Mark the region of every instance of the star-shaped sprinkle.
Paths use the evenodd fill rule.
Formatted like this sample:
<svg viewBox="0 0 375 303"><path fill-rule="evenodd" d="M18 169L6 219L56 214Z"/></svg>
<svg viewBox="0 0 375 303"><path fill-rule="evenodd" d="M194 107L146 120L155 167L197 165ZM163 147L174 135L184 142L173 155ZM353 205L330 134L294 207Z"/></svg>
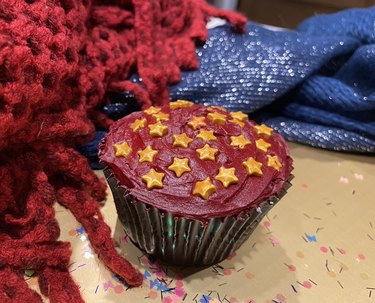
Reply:
<svg viewBox="0 0 375 303"><path fill-rule="evenodd" d="M216 136L215 136L213 131L212 130L208 130L200 129L199 132L199 134L195 137L201 139L204 141L213 141L217 140Z"/></svg>
<svg viewBox="0 0 375 303"><path fill-rule="evenodd" d="M226 115L215 112L211 113L210 112L207 116L209 120L210 120L214 123L221 124L225 124L226 120Z"/></svg>
<svg viewBox="0 0 375 303"><path fill-rule="evenodd" d="M163 182L162 182L165 175L164 173L159 173L157 172L152 168L147 174L142 176L142 181L146 183L147 187L147 189L159 188L163 188Z"/></svg>
<svg viewBox="0 0 375 303"><path fill-rule="evenodd" d="M215 148L211 148L208 144L205 144L204 147L196 150L199 155L200 159L203 160L208 160L215 161L215 155L216 155L218 151L219 150Z"/></svg>
<svg viewBox="0 0 375 303"><path fill-rule="evenodd" d="M139 158L139 162L141 163L146 162L152 162L154 158L154 157L158 152L157 150L153 150L151 146L147 146L145 149L141 150L138 151Z"/></svg>
<svg viewBox="0 0 375 303"><path fill-rule="evenodd" d="M259 176L263 175L261 168L263 164L260 162L256 161L253 157L249 157L246 161L242 163L243 165L246 169L249 175L254 175Z"/></svg>
<svg viewBox="0 0 375 303"><path fill-rule="evenodd" d="M272 145L271 144L267 142L262 139L258 139L257 141L256 139L256 147L260 150L264 152L267 152L268 148Z"/></svg>
<svg viewBox="0 0 375 303"><path fill-rule="evenodd" d="M238 183L238 179L236 175L235 174L235 168L228 168L220 167L218 175L215 176L215 179L221 182L226 189L229 185Z"/></svg>
<svg viewBox="0 0 375 303"><path fill-rule="evenodd" d="M183 173L192 171L191 170L191 168L189 166L189 159L187 158L180 158L174 157L173 159L173 163L167 168L175 173L177 177L180 177Z"/></svg>
<svg viewBox="0 0 375 303"><path fill-rule="evenodd" d="M191 102L186 100L178 100L174 102L171 102L169 106L170 106L171 109L183 108L187 108L192 106L194 103Z"/></svg>
<svg viewBox="0 0 375 303"><path fill-rule="evenodd" d="M230 112L231 117L234 119L241 121L246 121L248 118L248 116L242 112L240 111L236 111L238 112Z"/></svg>
<svg viewBox="0 0 375 303"><path fill-rule="evenodd" d="M138 119L134 121L131 125L132 126L130 126L133 131L133 132L137 132L139 129L144 127L146 123L147 120L144 118L140 119Z"/></svg>
<svg viewBox="0 0 375 303"><path fill-rule="evenodd" d="M216 110L214 109L223 111L227 112L228 111L224 108L219 106L210 106L209 108L208 106L208 111L213 111Z"/></svg>
<svg viewBox="0 0 375 303"><path fill-rule="evenodd" d="M188 125L195 130L200 127L205 127L206 125L205 121L205 117L203 117L193 116L191 121L188 122Z"/></svg>
<svg viewBox="0 0 375 303"><path fill-rule="evenodd" d="M146 110L144 110L144 114L145 113L149 115L150 115L156 114L161 111L161 108L157 108L157 107L152 106L150 107Z"/></svg>
<svg viewBox="0 0 375 303"><path fill-rule="evenodd" d="M255 132L259 135L263 135L267 138L269 138L270 137L273 130L273 129L269 127L264 124L262 124L260 125L254 126L254 128Z"/></svg>
<svg viewBox="0 0 375 303"><path fill-rule="evenodd" d="M156 121L168 121L169 119L169 114L165 113L160 111L160 112L153 114L152 115L153 119L154 117Z"/></svg>
<svg viewBox="0 0 375 303"><path fill-rule="evenodd" d="M180 133L182 134L177 134L173 135L174 143L173 141L173 146L178 147L182 147L187 148L189 144L189 143L193 141L191 138L186 135L186 133Z"/></svg>
<svg viewBox="0 0 375 303"><path fill-rule="evenodd" d="M161 137L165 135L168 131L168 126L164 125L159 121L157 123L153 124L151 124L148 126L150 130L150 133L151 137Z"/></svg>
<svg viewBox="0 0 375 303"><path fill-rule="evenodd" d="M231 146L237 146L242 149L247 145L251 143L250 142L244 135L240 135L238 136L232 136L230 137L231 141Z"/></svg>
<svg viewBox="0 0 375 303"><path fill-rule="evenodd" d="M195 186L193 190L193 195L195 195L207 200L209 196L215 192L216 192L216 188L211 181L211 180L209 177L205 179L206 180L196 182Z"/></svg>
<svg viewBox="0 0 375 303"><path fill-rule="evenodd" d="M131 148L126 141L122 143L118 143L114 144L115 156L118 157L126 157L130 154L132 149Z"/></svg>
<svg viewBox="0 0 375 303"><path fill-rule="evenodd" d="M273 156L267 155L268 160L267 162L267 166L272 167L276 170L279 171L282 166L282 165L279 160L277 156Z"/></svg>
<svg viewBox="0 0 375 303"><path fill-rule="evenodd" d="M245 123L241 121L236 119L233 119L228 121L236 124L240 126L240 127L244 127Z"/></svg>

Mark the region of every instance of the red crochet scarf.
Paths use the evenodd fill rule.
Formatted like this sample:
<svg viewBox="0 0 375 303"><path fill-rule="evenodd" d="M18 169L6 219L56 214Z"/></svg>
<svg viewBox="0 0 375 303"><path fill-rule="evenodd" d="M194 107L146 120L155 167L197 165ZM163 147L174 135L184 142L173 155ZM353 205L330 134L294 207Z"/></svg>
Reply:
<svg viewBox="0 0 375 303"><path fill-rule="evenodd" d="M163 104L169 101L167 86L180 80L180 69L194 69L198 67L195 51L195 41L205 41L207 36L206 23L209 16L221 17L234 24L237 30L242 30L246 20L237 14L221 11L209 6L202 0L125 0L115 3L109 1L71 0L5 0L0 2L0 280L0 303L42 302L41 297L28 287L23 277L24 270L33 269L37 274L41 292L53 302L69 303L83 302L78 289L67 269L71 252L70 243L58 241L60 230L54 215L53 205L56 200L70 210L85 229L95 251L108 268L126 281L130 286L140 286L143 276L115 251L109 228L104 222L98 202L104 200L106 185L91 171L85 158L75 151L74 147L92 138L95 123L108 128L111 122L96 110L106 100L105 91L131 91L144 108L152 104ZM143 87L126 80L132 72L136 72L143 78Z"/></svg>

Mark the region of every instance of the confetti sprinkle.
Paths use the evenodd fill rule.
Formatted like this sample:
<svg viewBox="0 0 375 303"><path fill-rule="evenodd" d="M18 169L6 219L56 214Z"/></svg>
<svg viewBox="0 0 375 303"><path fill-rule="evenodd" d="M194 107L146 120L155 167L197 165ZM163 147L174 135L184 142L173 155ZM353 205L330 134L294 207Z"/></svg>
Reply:
<svg viewBox="0 0 375 303"><path fill-rule="evenodd" d="M328 252L328 248L327 248L323 246L322 247L321 245L320 250L322 253L327 253Z"/></svg>
<svg viewBox="0 0 375 303"><path fill-rule="evenodd" d="M360 253L357 255L357 260L362 261L364 261L366 258L364 254Z"/></svg>
<svg viewBox="0 0 375 303"><path fill-rule="evenodd" d="M306 239L307 237L308 242L317 242L317 240L316 235L309 235L305 233Z"/></svg>
<svg viewBox="0 0 375 303"><path fill-rule="evenodd" d="M265 228L269 229L271 225L272 224L268 221L263 221L263 224Z"/></svg>
<svg viewBox="0 0 375 303"><path fill-rule="evenodd" d="M296 254L297 257L300 258L304 258L305 256L303 252L301 251L297 251Z"/></svg>
<svg viewBox="0 0 375 303"><path fill-rule="evenodd" d="M289 271L294 272L296 271L296 266L291 264L290 265L286 264L285 264L288 268Z"/></svg>
<svg viewBox="0 0 375 303"><path fill-rule="evenodd" d="M310 289L312 287L312 283L309 281L304 281L303 284L304 287Z"/></svg>
<svg viewBox="0 0 375 303"><path fill-rule="evenodd" d="M364 176L361 174L354 173L354 176L356 180L364 181L362 180L364 180Z"/></svg>
<svg viewBox="0 0 375 303"><path fill-rule="evenodd" d="M347 177L343 176L341 176L339 180L340 183L347 184L349 183L349 179Z"/></svg>
<svg viewBox="0 0 375 303"><path fill-rule="evenodd" d="M280 244L280 242L276 236L272 235L271 236L269 239L271 240L271 244L274 246L276 246L276 245Z"/></svg>

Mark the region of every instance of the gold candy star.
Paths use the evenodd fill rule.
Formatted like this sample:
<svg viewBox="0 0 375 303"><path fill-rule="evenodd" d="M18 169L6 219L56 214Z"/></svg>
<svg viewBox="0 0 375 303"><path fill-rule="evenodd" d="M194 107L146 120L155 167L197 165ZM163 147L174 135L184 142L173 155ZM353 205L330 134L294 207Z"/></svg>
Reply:
<svg viewBox="0 0 375 303"><path fill-rule="evenodd" d="M251 143L250 142L244 135L240 135L238 136L232 136L230 137L231 141L231 146L237 146L242 149L247 145Z"/></svg>
<svg viewBox="0 0 375 303"><path fill-rule="evenodd" d="M259 135L263 135L267 138L269 138L270 137L273 130L272 128L266 126L266 125L263 124L261 125L254 126L255 132Z"/></svg>
<svg viewBox="0 0 375 303"><path fill-rule="evenodd" d="M147 189L159 188L163 188L163 182L162 182L165 175L164 173L159 173L157 172L152 168L147 174L142 176L142 181L146 183L147 187Z"/></svg>
<svg viewBox="0 0 375 303"><path fill-rule="evenodd" d="M156 114L161 111L161 108L157 108L157 107L152 106L150 107L146 110L144 110L144 114L145 113L149 115L150 115Z"/></svg>
<svg viewBox="0 0 375 303"><path fill-rule="evenodd" d="M152 115L153 119L154 117L156 121L168 121L169 119L169 114L165 113L164 113L160 111L160 112L153 114Z"/></svg>
<svg viewBox="0 0 375 303"><path fill-rule="evenodd" d="M139 129L144 127L147 120L144 118L142 119L138 119L133 122L130 127L131 127L134 132L137 132Z"/></svg>
<svg viewBox="0 0 375 303"><path fill-rule="evenodd" d="M215 156L218 151L218 149L212 148L207 144L205 144L204 147L196 150L199 155L200 159L203 160L208 160L215 161Z"/></svg>
<svg viewBox="0 0 375 303"><path fill-rule="evenodd" d="M226 189L229 185L238 183L238 179L236 175L235 174L235 168L228 168L220 167L219 172L219 174L215 176L215 179L221 182Z"/></svg>
<svg viewBox="0 0 375 303"><path fill-rule="evenodd" d="M204 141L213 141L217 140L217 139L212 130L207 130L201 129L200 128L199 133L196 137L202 139Z"/></svg>
<svg viewBox="0 0 375 303"><path fill-rule="evenodd" d="M249 175L254 175L259 176L263 175L261 168L263 164L260 162L256 161L253 157L249 157L246 161L242 163L243 165L246 169Z"/></svg>
<svg viewBox="0 0 375 303"><path fill-rule="evenodd" d="M245 123L241 121L236 119L233 119L228 121L236 124L240 126L240 127L244 127Z"/></svg>
<svg viewBox="0 0 375 303"><path fill-rule="evenodd" d="M154 158L154 157L158 152L157 150L153 150L151 146L147 146L144 150L139 150L138 153L139 157L139 161L140 163L147 162L152 162Z"/></svg>
<svg viewBox="0 0 375 303"><path fill-rule="evenodd" d="M189 144L189 143L193 141L191 138L186 135L186 133L180 133L182 134L177 134L173 135L174 143L173 141L173 146L178 147L182 147L187 148Z"/></svg>
<svg viewBox="0 0 375 303"><path fill-rule="evenodd" d="M231 117L234 119L242 121L246 121L248 118L248 116L242 112L240 111L236 111L238 112L230 112Z"/></svg>
<svg viewBox="0 0 375 303"><path fill-rule="evenodd" d="M193 195L195 195L207 200L209 196L215 192L216 192L216 188L211 181L211 179L209 178L204 179L206 180L196 182L195 186L193 190Z"/></svg>
<svg viewBox="0 0 375 303"><path fill-rule="evenodd" d="M214 123L223 124L226 122L226 115L215 112L211 113L210 112L207 116L209 120L210 120Z"/></svg>
<svg viewBox="0 0 375 303"><path fill-rule="evenodd" d="M114 144L115 156L118 157L126 157L130 154L132 149L131 148L126 141L122 143L118 143Z"/></svg>
<svg viewBox="0 0 375 303"><path fill-rule="evenodd" d="M178 100L174 102L171 102L169 106L170 106L171 109L183 108L187 108L192 106L194 103L191 102L186 100Z"/></svg>
<svg viewBox="0 0 375 303"><path fill-rule="evenodd" d="M214 111L215 109L227 112L228 111L224 108L219 106L210 106L209 108L208 106L208 111Z"/></svg>
<svg viewBox="0 0 375 303"><path fill-rule="evenodd" d="M278 171L280 171L280 169L282 166L282 165L279 160L277 156L273 156L267 155L268 161L267 160L267 165L268 167L272 167Z"/></svg>
<svg viewBox="0 0 375 303"><path fill-rule="evenodd" d="M165 135L168 131L168 126L164 125L159 121L157 123L148 125L149 129L150 129L150 133L151 137L161 137Z"/></svg>
<svg viewBox="0 0 375 303"><path fill-rule="evenodd" d="M193 116L191 121L187 122L189 123L187 124L195 130L200 127L205 127L206 125L207 124L203 121L205 121L205 117L201 117Z"/></svg>
<svg viewBox="0 0 375 303"><path fill-rule="evenodd" d="M258 139L257 141L256 139L256 147L262 151L265 152L267 152L268 148L272 145L271 144L267 142L262 139Z"/></svg>
<svg viewBox="0 0 375 303"><path fill-rule="evenodd" d="M174 171L177 177L180 177L183 173L192 171L191 170L191 168L189 166L189 159L187 158L179 158L175 157L173 158L173 162L168 168L169 170Z"/></svg>

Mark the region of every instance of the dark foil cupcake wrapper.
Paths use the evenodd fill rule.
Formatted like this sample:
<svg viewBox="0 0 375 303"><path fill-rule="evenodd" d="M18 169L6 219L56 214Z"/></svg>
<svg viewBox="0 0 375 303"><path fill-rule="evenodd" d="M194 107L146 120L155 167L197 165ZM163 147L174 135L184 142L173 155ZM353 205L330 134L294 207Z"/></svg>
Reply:
<svg viewBox="0 0 375 303"><path fill-rule="evenodd" d="M209 219L204 225L201 221L178 217L173 214L144 203L133 196L119 184L107 167L104 172L110 187L112 191L119 219L123 226L125 231L132 241L144 252L170 264L189 266L205 266L217 263L225 259L235 251L246 241L269 210L286 194L286 190L291 186L290 179L286 181L283 188L277 194L261 204L254 210L241 212L240 215Z"/></svg>

